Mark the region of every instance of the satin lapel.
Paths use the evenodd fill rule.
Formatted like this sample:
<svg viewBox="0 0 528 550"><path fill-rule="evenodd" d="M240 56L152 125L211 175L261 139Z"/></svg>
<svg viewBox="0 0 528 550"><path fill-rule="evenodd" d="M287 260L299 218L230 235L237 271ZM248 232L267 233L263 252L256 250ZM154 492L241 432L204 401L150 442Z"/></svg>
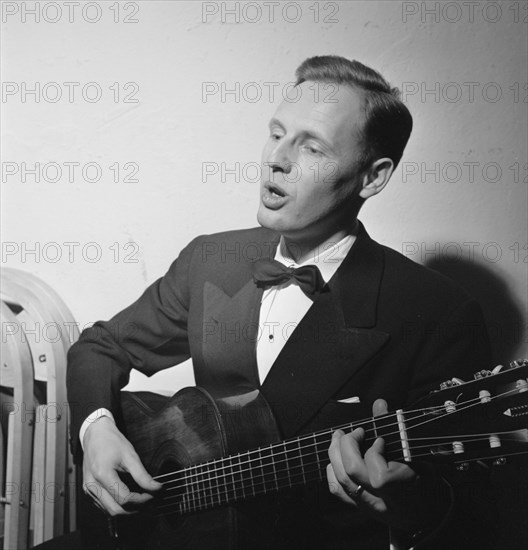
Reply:
<svg viewBox="0 0 528 550"><path fill-rule="evenodd" d="M204 360L209 367L210 380L218 386L230 387L242 385L257 388L259 384L258 370L256 359L256 346L260 308L263 291L256 286L252 278L251 263L237 263L232 270L227 270L222 285L226 291L211 282L205 282L203 293L203 319L204 325L202 351ZM273 257L278 239L278 234L268 250Z"/></svg>
<svg viewBox="0 0 528 550"><path fill-rule="evenodd" d="M256 361L255 345L258 325L259 308L262 291L250 280L232 297L226 294L222 290L211 283L206 283L204 290L204 337L202 349L204 360L210 367L210 373L218 386L230 386L249 385L253 387L258 387L258 379Z"/></svg>
<svg viewBox="0 0 528 550"><path fill-rule="evenodd" d="M383 270L383 249L371 240L362 227L350 252L329 284L329 291L320 295L295 330L279 355L262 386L262 391L272 407L285 438L296 434L310 419L339 389L350 378L378 352L388 339L388 334L375 330L377 301Z"/></svg>

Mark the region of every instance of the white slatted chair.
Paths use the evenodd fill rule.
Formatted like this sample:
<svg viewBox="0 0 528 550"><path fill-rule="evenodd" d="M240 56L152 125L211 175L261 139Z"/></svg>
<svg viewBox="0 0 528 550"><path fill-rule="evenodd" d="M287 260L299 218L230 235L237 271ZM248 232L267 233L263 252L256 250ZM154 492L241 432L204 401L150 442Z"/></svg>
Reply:
<svg viewBox="0 0 528 550"><path fill-rule="evenodd" d="M0 315L2 330L1 348L2 356L1 368L2 376L2 386L13 389L12 411L8 415L6 461L2 466L5 478L5 493L2 497L2 505L4 524L3 549L26 549L28 542L31 480L34 415L33 369L29 345L24 341L21 324L6 303L0 301Z"/></svg>
<svg viewBox="0 0 528 550"><path fill-rule="evenodd" d="M25 333L33 361L33 371L35 379L46 383L46 402L37 407L33 472L36 488L42 488L40 498L33 498L33 511L30 524L31 535L29 543L33 545L75 529L76 508L75 474L68 442L68 411L66 391L66 355L70 345L79 337L79 331L71 313L59 296L45 283L36 277L23 271L6 268L2 270L1 299L18 305L22 310L16 315L21 328Z"/></svg>

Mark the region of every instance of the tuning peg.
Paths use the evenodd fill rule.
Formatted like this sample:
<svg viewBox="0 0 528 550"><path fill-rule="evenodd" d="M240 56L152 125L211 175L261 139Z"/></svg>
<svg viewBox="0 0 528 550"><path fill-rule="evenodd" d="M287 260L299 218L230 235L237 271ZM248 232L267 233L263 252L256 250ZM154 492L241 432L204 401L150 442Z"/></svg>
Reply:
<svg viewBox="0 0 528 550"><path fill-rule="evenodd" d="M492 466L501 466L505 465L507 461L505 457L499 457L495 459L494 459L492 464L494 465Z"/></svg>
<svg viewBox="0 0 528 550"><path fill-rule="evenodd" d="M489 391L485 390L481 390L479 393L480 402L483 404L485 403L489 403L491 400L491 395Z"/></svg>
<svg viewBox="0 0 528 550"><path fill-rule="evenodd" d="M451 379L444 382L440 384L440 390L444 390L451 387L458 386L464 384L464 380L455 377Z"/></svg>
<svg viewBox="0 0 528 550"><path fill-rule="evenodd" d="M480 371L479 371L474 374L474 379L476 380L484 378L489 376L493 373L490 370L484 369Z"/></svg>
<svg viewBox="0 0 528 550"><path fill-rule="evenodd" d="M494 434L490 434L489 438L489 442L490 448L496 448L501 447L501 441L498 435Z"/></svg>

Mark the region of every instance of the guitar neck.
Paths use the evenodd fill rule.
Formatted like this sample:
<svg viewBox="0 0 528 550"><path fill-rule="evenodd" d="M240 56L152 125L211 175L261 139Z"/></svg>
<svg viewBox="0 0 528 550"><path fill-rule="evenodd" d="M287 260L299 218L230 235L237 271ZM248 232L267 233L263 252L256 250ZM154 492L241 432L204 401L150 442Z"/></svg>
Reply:
<svg viewBox="0 0 528 550"><path fill-rule="evenodd" d="M203 510L292 487L326 479L326 468L329 462L328 450L334 429L331 429L297 437L255 449L192 466L170 474L155 478L165 484L165 493L160 508L183 514ZM340 429L349 430L361 425L366 431L366 445L384 430L386 440L398 438L398 433L391 434L379 426L381 420L373 418L341 426ZM396 415L386 415L383 422L394 426ZM402 450L390 453L392 457L402 459Z"/></svg>

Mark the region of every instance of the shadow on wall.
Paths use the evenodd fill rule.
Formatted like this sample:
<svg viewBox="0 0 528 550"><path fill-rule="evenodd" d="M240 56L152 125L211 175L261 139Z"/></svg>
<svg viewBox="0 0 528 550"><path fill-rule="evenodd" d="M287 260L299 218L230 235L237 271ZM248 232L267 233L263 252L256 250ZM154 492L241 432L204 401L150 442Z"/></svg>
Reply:
<svg viewBox="0 0 528 550"><path fill-rule="evenodd" d="M507 364L518 357L518 354L526 353L523 344L524 322L522 304L516 303L506 283L499 277L484 266L470 261L457 258L444 257L426 262L426 266L450 278L460 286L481 305L488 330L493 352L493 360L495 364Z"/></svg>
<svg viewBox="0 0 528 550"><path fill-rule="evenodd" d="M426 262L427 267L435 270L450 278L464 289L479 302L482 308L488 329L494 355L494 363L507 365L511 361L526 352L523 342L523 315L522 304L516 303L505 282L484 266L465 260L447 257ZM508 550L518 550L525 549L528 538L528 469L528 455L508 457L505 465L493 467L490 478L495 499L496 521L496 548Z"/></svg>

